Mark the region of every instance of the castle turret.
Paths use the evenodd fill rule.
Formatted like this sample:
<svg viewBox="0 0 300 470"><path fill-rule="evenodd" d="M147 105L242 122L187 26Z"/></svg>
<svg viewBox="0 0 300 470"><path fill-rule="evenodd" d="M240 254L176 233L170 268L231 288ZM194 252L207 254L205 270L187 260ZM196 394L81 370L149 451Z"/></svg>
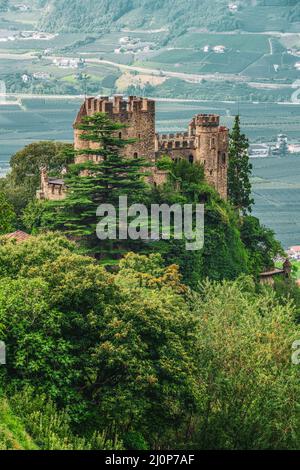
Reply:
<svg viewBox="0 0 300 470"><path fill-rule="evenodd" d="M195 161L203 164L207 181L215 187L223 198L227 198L227 178L228 156L228 139L229 133L227 128L220 126L220 116L213 114L200 114L195 116L190 126L190 130L194 136L195 140Z"/></svg>
<svg viewBox="0 0 300 470"><path fill-rule="evenodd" d="M213 114L198 114L192 120L189 125L187 133L178 133L157 135L157 150L160 155L167 154L174 160L182 158L186 159L191 163L200 162L204 167L206 180L215 187L221 196L225 199L227 198L227 180L228 158L228 140L229 132L227 128L220 125L220 116Z"/></svg>

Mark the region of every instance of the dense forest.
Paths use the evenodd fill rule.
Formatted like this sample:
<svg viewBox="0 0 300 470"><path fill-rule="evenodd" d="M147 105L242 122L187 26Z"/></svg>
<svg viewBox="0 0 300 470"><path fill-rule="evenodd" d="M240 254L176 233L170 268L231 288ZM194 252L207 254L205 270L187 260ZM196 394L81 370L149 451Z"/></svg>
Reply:
<svg viewBox="0 0 300 470"><path fill-rule="evenodd" d="M164 267L160 255L143 256L130 253L121 261L119 273L110 274L92 259L79 253L75 245L56 233L37 236L19 245L7 242L0 247L0 322L8 349L8 365L0 368L2 384L6 397L0 396L0 448L85 449L154 449L297 449L300 445L298 404L299 388L298 368L291 363L292 344L299 336L299 326L295 321L295 308L292 301L282 302L270 289L259 292L250 276L223 282L204 281L199 292L191 292L182 284L175 266Z"/></svg>
<svg viewBox="0 0 300 470"><path fill-rule="evenodd" d="M101 32L106 31L113 27L119 29L123 27L143 27L151 29L153 25L168 27L172 35L180 34L191 27L204 28L217 31L229 31L243 28L243 21L240 17L229 10L227 0L221 0L215 1L205 0L116 0L112 2L108 0L48 0L46 12L41 22L41 27L53 31L70 31ZM240 12L245 8L253 8L263 6L268 7L270 12L274 6L286 7L285 15L291 21L299 21L299 3L295 0L264 0L253 2L249 5L249 1L243 0L238 2Z"/></svg>
<svg viewBox="0 0 300 470"><path fill-rule="evenodd" d="M174 33L178 27L179 31L192 26L205 27L219 29L222 23L224 29L235 29L235 23L229 14L226 0L215 2L208 0L190 0L186 1L180 0L156 0L152 1L144 0L116 0L112 2L108 0L57 0L53 0L49 5L49 9L42 22L43 27L52 30L76 30L100 32L109 29L113 23L116 28L128 25L136 27L150 26L154 17L156 22L162 26L168 25Z"/></svg>

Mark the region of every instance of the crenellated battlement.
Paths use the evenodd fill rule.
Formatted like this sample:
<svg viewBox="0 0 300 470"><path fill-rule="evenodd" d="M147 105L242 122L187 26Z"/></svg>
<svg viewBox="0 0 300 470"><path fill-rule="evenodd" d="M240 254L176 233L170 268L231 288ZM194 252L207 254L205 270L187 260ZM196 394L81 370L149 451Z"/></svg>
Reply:
<svg viewBox="0 0 300 470"><path fill-rule="evenodd" d="M117 95L112 98L108 97L90 97L86 98L75 121L74 126L76 126L84 116L90 116L98 112L107 114L111 117L115 119L119 116L121 118L130 120L134 114L138 115L142 113L146 113L155 114L155 101L145 98L141 98L133 96L129 96L128 99L124 99L122 95Z"/></svg>
<svg viewBox="0 0 300 470"><path fill-rule="evenodd" d="M197 114L193 119L191 123L192 126L209 127L219 127L220 123L220 116L215 114Z"/></svg>
<svg viewBox="0 0 300 470"><path fill-rule="evenodd" d="M166 140L170 140L179 139L181 140L189 138L189 133L187 132L178 132L174 133L162 134L157 134L157 138L161 141Z"/></svg>
<svg viewBox="0 0 300 470"><path fill-rule="evenodd" d="M156 138L158 150L183 149L195 149L195 140L193 136L190 136L188 132L176 132L178 133L160 134L156 134Z"/></svg>

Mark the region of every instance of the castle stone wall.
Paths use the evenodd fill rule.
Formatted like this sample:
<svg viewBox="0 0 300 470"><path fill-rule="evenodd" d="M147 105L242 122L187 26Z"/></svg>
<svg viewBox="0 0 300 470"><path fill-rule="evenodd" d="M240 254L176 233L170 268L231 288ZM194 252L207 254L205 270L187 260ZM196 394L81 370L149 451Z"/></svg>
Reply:
<svg viewBox="0 0 300 470"><path fill-rule="evenodd" d="M125 100L121 96L116 96L112 99L107 97L97 98L87 98L82 106L74 124L74 138L76 150L93 149L100 148L94 144L81 139L82 131L76 128L84 116L91 116L97 112L106 112L110 118L127 126L118 132L116 136L125 139L136 139L135 143L127 145L123 151L124 156L129 157L142 157L150 161L155 161L155 101L132 96ZM76 163L80 163L90 159L92 156L83 154L76 157ZM93 156L94 161L97 161L97 157Z"/></svg>
<svg viewBox="0 0 300 470"><path fill-rule="evenodd" d="M197 114L189 124L187 132L180 132L164 134L155 134L155 101L131 96L126 100L120 96L116 96L112 99L107 97L95 98L87 98L81 107L74 124L74 137L75 149L84 152L75 156L75 163L81 163L92 159L95 163L100 160L101 156L85 154L84 149L98 149L100 145L81 139L83 131L76 128L85 116L91 116L98 112L107 113L109 117L117 122L123 123L126 127L118 132L116 136L125 139L136 139L134 143L127 145L123 150L123 155L128 158L141 157L153 163L152 174L148 179L149 183L159 185L166 181L167 173L156 169L155 161L163 155L169 155L173 160L184 158L192 164L198 162L203 165L206 179L214 187L225 200L227 196L227 182L228 160L229 132L227 128L220 126L220 116L213 114ZM46 173L42 172L41 179L41 190L37 192L39 198L57 200L65 198L65 189L59 180L49 181Z"/></svg>

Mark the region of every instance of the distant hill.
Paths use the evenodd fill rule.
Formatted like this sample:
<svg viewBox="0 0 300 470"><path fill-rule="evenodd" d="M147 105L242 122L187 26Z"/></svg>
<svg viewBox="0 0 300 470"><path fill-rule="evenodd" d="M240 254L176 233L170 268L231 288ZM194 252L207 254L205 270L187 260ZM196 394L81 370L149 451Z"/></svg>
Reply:
<svg viewBox="0 0 300 470"><path fill-rule="evenodd" d="M227 31L239 29L252 30L259 28L277 27L277 29L287 30L289 22L300 21L300 5L298 0L195 0L47 0L39 2L45 4L44 13L40 26L47 30L54 31L72 31L95 32L107 31L111 29L119 29L123 27L153 29L167 26L173 35L181 34L190 27L194 27L217 31ZM229 4L237 5L237 11L233 11Z"/></svg>
<svg viewBox="0 0 300 470"><path fill-rule="evenodd" d="M193 26L210 29L225 30L235 29L237 25L234 16L229 12L227 0L211 1L207 0L93 0L50 0L41 24L45 29L59 31L72 31L97 32L106 31L112 27L117 28L128 27L153 29L168 26L172 32L180 32L186 28Z"/></svg>

